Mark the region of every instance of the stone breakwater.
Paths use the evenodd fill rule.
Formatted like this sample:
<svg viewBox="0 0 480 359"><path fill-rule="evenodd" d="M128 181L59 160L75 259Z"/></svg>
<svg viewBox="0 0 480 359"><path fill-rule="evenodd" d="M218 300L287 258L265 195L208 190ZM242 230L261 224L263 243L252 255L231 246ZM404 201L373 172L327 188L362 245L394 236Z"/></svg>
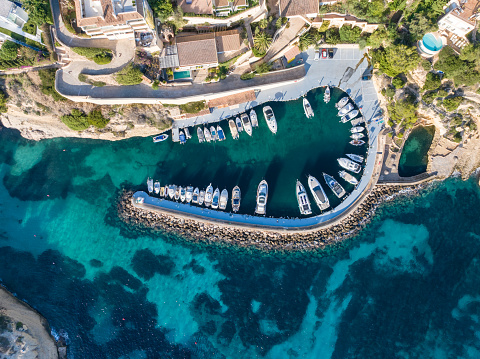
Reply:
<svg viewBox="0 0 480 359"><path fill-rule="evenodd" d="M390 186L378 185L370 191L354 211L339 220L334 224L326 224L316 229L306 229L305 231L287 232L240 227L229 224L216 223L197 219L192 219L135 207L132 202L133 191L125 191L121 194L117 207L119 218L124 222L139 228L150 229L154 231L172 233L194 242L222 244L244 247L251 247L266 251L303 251L321 249L355 235L369 223L379 205L392 200L398 196L413 195L427 184L421 184L414 186Z"/></svg>

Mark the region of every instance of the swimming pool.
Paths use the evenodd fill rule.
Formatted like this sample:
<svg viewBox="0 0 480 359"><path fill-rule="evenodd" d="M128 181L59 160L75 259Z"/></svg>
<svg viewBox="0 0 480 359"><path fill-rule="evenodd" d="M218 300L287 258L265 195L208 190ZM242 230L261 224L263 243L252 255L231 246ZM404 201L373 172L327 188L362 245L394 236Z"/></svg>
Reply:
<svg viewBox="0 0 480 359"><path fill-rule="evenodd" d="M423 45L427 50L434 52L438 51L442 49L443 45L441 38L439 36L432 33L426 33L422 39Z"/></svg>
<svg viewBox="0 0 480 359"><path fill-rule="evenodd" d="M184 79L191 78L191 74L190 71L186 70L187 71L182 71L174 72L173 75L175 80L180 79Z"/></svg>

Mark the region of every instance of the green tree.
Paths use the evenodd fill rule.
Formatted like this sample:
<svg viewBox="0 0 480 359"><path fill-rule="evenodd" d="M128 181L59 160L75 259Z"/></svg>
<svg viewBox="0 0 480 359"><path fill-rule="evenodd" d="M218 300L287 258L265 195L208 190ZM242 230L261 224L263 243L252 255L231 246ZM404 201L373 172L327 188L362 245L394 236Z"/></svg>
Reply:
<svg viewBox="0 0 480 359"><path fill-rule="evenodd" d="M416 41L422 38L424 34L438 30L436 23L419 13L416 13L408 24L407 26L409 30L410 35L413 41Z"/></svg>
<svg viewBox="0 0 480 359"><path fill-rule="evenodd" d="M372 47L373 48L377 48L383 45L389 45L389 42L388 44L384 43L389 39L388 33L384 26L380 25L367 39L367 45Z"/></svg>
<svg viewBox="0 0 480 359"><path fill-rule="evenodd" d="M265 19L260 20L258 23L259 28L261 29L265 29L267 28L269 23L268 21L269 20L265 18Z"/></svg>
<svg viewBox="0 0 480 359"><path fill-rule="evenodd" d="M136 85L141 83L143 75L139 68L134 66L132 63L130 63L120 71L116 74L115 79L119 84L124 85Z"/></svg>
<svg viewBox="0 0 480 359"><path fill-rule="evenodd" d="M97 128L103 128L108 124L109 120L103 116L101 111L99 110L93 110L88 114L87 119L89 124L94 126Z"/></svg>
<svg viewBox="0 0 480 359"><path fill-rule="evenodd" d="M150 0L149 2L152 9L155 13L157 17L164 21L170 16L172 15L173 11L173 6L171 1L169 0Z"/></svg>
<svg viewBox="0 0 480 359"><path fill-rule="evenodd" d="M384 0L371 0L367 8L367 15L373 17L380 17L384 11L385 9L385 5L383 1Z"/></svg>
<svg viewBox="0 0 480 359"><path fill-rule="evenodd" d="M268 63L265 63L258 65L255 70L255 71L257 74L261 74L269 72L271 69L271 65Z"/></svg>
<svg viewBox="0 0 480 359"><path fill-rule="evenodd" d="M407 98L400 101L393 102L388 105L388 110L390 118L393 122L397 124L402 123L404 127L409 128L413 126L417 120L416 113L416 106L413 102L413 98Z"/></svg>
<svg viewBox="0 0 480 359"><path fill-rule="evenodd" d="M325 42L328 44L335 45L341 42L339 31L340 30L336 27L332 27L326 30Z"/></svg>
<svg viewBox="0 0 480 359"><path fill-rule="evenodd" d="M401 77L397 76L398 77L393 78L392 83L393 86L398 89L402 88L405 84L405 82Z"/></svg>
<svg viewBox="0 0 480 359"><path fill-rule="evenodd" d="M309 47L315 43L314 39L311 33L309 32L307 32L300 36L299 41L299 48L301 51L305 51Z"/></svg>
<svg viewBox="0 0 480 359"><path fill-rule="evenodd" d="M357 27L353 27L349 25L344 25L339 29L339 33L341 42L346 43L356 43L360 37L362 32L361 28Z"/></svg>
<svg viewBox="0 0 480 359"><path fill-rule="evenodd" d="M50 8L50 4L48 0L24 0L22 3L23 7L29 15L29 22L34 24L38 26L45 24L53 24Z"/></svg>
<svg viewBox="0 0 480 359"><path fill-rule="evenodd" d="M18 51L20 47L21 46L11 41L6 40L2 45L0 49L0 59L8 61L14 60L16 59L18 55Z"/></svg>
<svg viewBox="0 0 480 359"><path fill-rule="evenodd" d="M277 29L281 28L283 25L287 23L288 19L285 17L279 17L276 22L275 25Z"/></svg>
<svg viewBox="0 0 480 359"><path fill-rule="evenodd" d="M86 115L81 111L77 109L72 109L70 114L61 116L61 121L71 129L75 131L82 131L88 128L89 127L89 123Z"/></svg>
<svg viewBox="0 0 480 359"><path fill-rule="evenodd" d="M480 74L476 69L476 63L474 62L463 60L449 47L444 47L439 54L439 58L434 67L437 70L443 71L446 77L453 80L457 86L462 85L470 86L474 85L480 81ZM471 58L471 53L477 50L467 50L467 52L464 56L464 58Z"/></svg>
<svg viewBox="0 0 480 359"><path fill-rule="evenodd" d="M431 72L427 73L427 74L425 83L422 89L424 91L429 91L434 90L440 87L441 85L441 80L439 75L435 73Z"/></svg>
<svg viewBox="0 0 480 359"><path fill-rule="evenodd" d="M379 64L382 71L389 76L394 77L402 73L405 73L416 68L420 62L420 58L415 47L409 47L405 45L393 45L381 50L376 53L375 59Z"/></svg>
<svg viewBox="0 0 480 359"><path fill-rule="evenodd" d="M472 44L468 44L468 45L464 47L459 57L461 60L475 63L477 66L480 65L480 46Z"/></svg>
<svg viewBox="0 0 480 359"><path fill-rule="evenodd" d="M443 105L446 110L450 112L456 110L463 101L464 99L462 96L459 96L455 97L445 98L443 101Z"/></svg>
<svg viewBox="0 0 480 359"><path fill-rule="evenodd" d="M268 33L264 32L260 32L259 34L254 37L254 45L257 50L261 53L266 53L272 42L272 38L271 37Z"/></svg>
<svg viewBox="0 0 480 359"><path fill-rule="evenodd" d="M178 29L182 29L187 23L187 21L183 19L184 13L181 7L179 6L177 6L173 12L172 18L173 19L169 21L174 27L176 32Z"/></svg>
<svg viewBox="0 0 480 359"><path fill-rule="evenodd" d="M407 0L392 0L388 5L391 11L399 11L404 10L406 6Z"/></svg>
<svg viewBox="0 0 480 359"><path fill-rule="evenodd" d="M0 113L6 113L8 109L7 106L7 98L5 94L1 89L0 91Z"/></svg>

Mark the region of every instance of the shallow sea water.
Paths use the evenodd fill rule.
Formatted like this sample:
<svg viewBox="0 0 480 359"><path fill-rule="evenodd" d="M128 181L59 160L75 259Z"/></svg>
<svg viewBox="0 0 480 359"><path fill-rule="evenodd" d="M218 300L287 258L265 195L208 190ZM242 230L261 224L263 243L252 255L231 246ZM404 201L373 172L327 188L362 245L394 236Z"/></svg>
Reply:
<svg viewBox="0 0 480 359"><path fill-rule="evenodd" d="M478 358L480 354L480 224L479 220L480 192L474 180L463 182L455 178L433 185L414 198L401 198L381 207L374 219L356 238L322 252L286 255L190 244L172 235L145 235L118 222L112 202L122 186L132 187L144 182L147 173L141 161L144 143L140 140L116 143L59 139L35 143L21 139L15 132L3 129L0 134L0 280L7 288L39 310L48 320L55 332L68 335L69 358L431 358ZM132 168L127 172L120 158L130 159Z"/></svg>

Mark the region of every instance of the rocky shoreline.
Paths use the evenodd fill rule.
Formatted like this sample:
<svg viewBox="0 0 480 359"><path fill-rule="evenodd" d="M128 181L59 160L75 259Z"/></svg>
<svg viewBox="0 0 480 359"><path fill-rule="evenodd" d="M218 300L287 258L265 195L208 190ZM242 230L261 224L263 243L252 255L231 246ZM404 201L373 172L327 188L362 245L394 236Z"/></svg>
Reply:
<svg viewBox="0 0 480 359"><path fill-rule="evenodd" d="M251 229L218 223L212 223L200 220L183 218L168 214L141 209L134 206L132 202L133 191L125 190L120 196L117 206L118 215L120 220L141 230L146 229L156 232L171 233L182 237L189 241L208 244L220 244L254 248L264 251L305 251L321 249L349 238L355 235L369 223L379 205L389 201L400 195L414 195L421 189L425 187L427 182L412 186L386 185L376 185L366 196L354 211L341 220L340 223L316 230L311 230L307 232L276 232L271 230Z"/></svg>

